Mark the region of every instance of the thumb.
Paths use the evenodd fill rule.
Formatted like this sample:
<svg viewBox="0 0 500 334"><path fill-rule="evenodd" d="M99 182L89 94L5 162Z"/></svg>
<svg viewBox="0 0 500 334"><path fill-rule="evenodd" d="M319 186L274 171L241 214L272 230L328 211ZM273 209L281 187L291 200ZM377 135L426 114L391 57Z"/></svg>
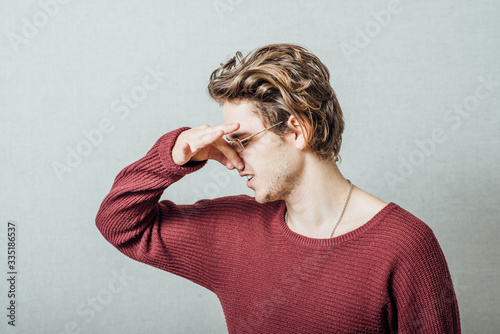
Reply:
<svg viewBox="0 0 500 334"><path fill-rule="evenodd" d="M178 154L174 160L176 164L181 166L187 163L191 159L192 153L189 143L185 142L186 143L183 143Z"/></svg>

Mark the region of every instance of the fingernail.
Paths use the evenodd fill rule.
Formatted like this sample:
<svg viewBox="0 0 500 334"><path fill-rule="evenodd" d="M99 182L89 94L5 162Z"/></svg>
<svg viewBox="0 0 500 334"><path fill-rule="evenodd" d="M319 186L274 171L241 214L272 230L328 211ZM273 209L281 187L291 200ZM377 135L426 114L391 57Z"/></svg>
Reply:
<svg viewBox="0 0 500 334"><path fill-rule="evenodd" d="M244 167L244 165L241 161L238 165L238 169L243 169Z"/></svg>

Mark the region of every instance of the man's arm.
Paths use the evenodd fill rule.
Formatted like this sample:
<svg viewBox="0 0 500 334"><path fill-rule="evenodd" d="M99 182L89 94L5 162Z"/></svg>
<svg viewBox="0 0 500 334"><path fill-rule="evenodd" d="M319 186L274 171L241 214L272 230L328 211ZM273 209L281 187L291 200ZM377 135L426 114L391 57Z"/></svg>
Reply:
<svg viewBox="0 0 500 334"><path fill-rule="evenodd" d="M393 332L402 333L436 333L445 334L461 332L458 304L448 266L441 248L432 230L426 225L412 241L404 245L393 274L392 291L395 309L390 312Z"/></svg>
<svg viewBox="0 0 500 334"><path fill-rule="evenodd" d="M104 199L96 216L96 225L106 240L127 256L131 258L174 273L189 279L212 290L216 263L211 263L210 253L216 249L212 239L207 238L211 229L215 231L216 212L212 212L206 201L200 201L192 205L179 205L167 200L159 202L161 196L166 188L186 175L203 167L207 160L188 159L182 166L175 163L172 155L175 145L179 143L185 147L186 141L179 141L181 134L191 134L190 153L194 155L213 143L206 138L212 133L212 141L224 140L220 132L222 126L210 128L203 127L204 132L200 132L201 127L193 129L181 128L163 135L147 153L144 157L124 168L117 176L109 193ZM200 140L205 140L205 144L193 142L193 133L200 135ZM212 158L212 155L201 155L205 158ZM225 143L217 142L219 147ZM224 129L223 134L228 130Z"/></svg>

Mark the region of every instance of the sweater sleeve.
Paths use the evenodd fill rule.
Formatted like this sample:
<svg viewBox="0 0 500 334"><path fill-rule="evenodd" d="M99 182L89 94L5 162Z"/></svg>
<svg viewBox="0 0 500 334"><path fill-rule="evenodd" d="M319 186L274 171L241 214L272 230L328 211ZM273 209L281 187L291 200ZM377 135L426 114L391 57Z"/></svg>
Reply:
<svg viewBox="0 0 500 334"><path fill-rule="evenodd" d="M216 263L212 253L214 246L210 236L210 227L202 228L211 223L206 217L210 216L213 222L213 214L205 212L207 200L199 201L192 205L177 205L168 200L158 201L166 188L186 175L202 168L207 162L192 162L179 166L173 162L171 152L178 135L189 128L185 127L173 131L161 136L144 157L124 168L116 177L109 193L104 199L96 215L96 226L106 240L128 257L186 278L213 291L216 279Z"/></svg>
<svg viewBox="0 0 500 334"><path fill-rule="evenodd" d="M416 222L419 230L414 233L415 237L402 245L402 250L399 254L398 263L393 272L392 293L394 309L390 318L392 325L392 332L399 333L424 333L428 334L437 333L460 333L459 309L449 269L443 252L432 230L422 222Z"/></svg>

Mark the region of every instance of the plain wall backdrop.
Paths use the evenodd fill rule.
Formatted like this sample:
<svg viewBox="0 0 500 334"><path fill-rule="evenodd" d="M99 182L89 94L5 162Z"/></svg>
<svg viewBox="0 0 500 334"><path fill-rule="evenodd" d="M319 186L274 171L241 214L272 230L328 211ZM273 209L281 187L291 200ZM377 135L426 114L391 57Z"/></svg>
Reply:
<svg viewBox="0 0 500 334"><path fill-rule="evenodd" d="M491 333L500 331L498 276L500 272L499 218L500 86L500 1L485 1L395 1L243 1L239 0L203 1L93 1L59 0L23 1L5 0L0 4L0 114L1 157L0 164L0 257L1 261L0 332L11 333L227 333L224 316L216 295L182 278L127 258L106 242L95 226L95 216L101 203L121 169L144 156L161 135L182 126L214 125L223 123L221 109L206 93L210 73L239 50L245 53L266 44L287 42L305 46L319 57L331 71L331 82L344 112L346 127L343 138L341 173L359 187L388 202L393 201L423 220L434 230L447 259L459 303L463 333ZM230 172L213 160L204 169L188 176L164 192L163 198L186 204L201 199L244 193L254 195L234 170ZM16 224L16 327L8 325L8 312L7 222Z"/></svg>

